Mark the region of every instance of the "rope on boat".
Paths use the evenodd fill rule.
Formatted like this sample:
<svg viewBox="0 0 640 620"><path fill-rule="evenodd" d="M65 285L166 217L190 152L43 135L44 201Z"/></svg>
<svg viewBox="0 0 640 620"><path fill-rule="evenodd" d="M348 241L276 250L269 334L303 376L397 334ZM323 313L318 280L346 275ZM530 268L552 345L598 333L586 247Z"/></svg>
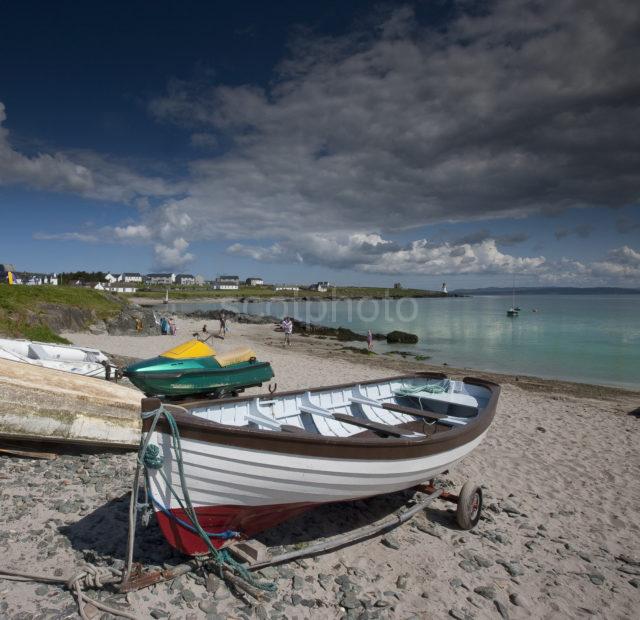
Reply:
<svg viewBox="0 0 640 620"><path fill-rule="evenodd" d="M419 386L404 386L394 391L396 394L402 396L415 396L421 392L426 392L432 394L441 394L446 392L449 387L449 381L447 379L442 383L432 383Z"/></svg>
<svg viewBox="0 0 640 620"><path fill-rule="evenodd" d="M195 531L206 544L210 552L211 560L215 565L221 578L225 578L225 569L240 577L253 587L263 591L274 592L277 588L275 583L258 581L250 573L245 566L235 560L226 549L217 550L211 541L211 537L231 538L240 536L238 532L228 531L215 534L206 532L199 522L195 509L191 501L184 472L181 442L179 431L173 415L161 404L157 410L142 414L143 419L152 418L151 426L142 443L138 455L138 463L145 468L145 475L148 469L156 469L182 509L192 523L190 529ZM170 429L172 445L180 479L182 495L181 499L162 468L164 460L160 454L159 447L148 443L161 417L165 418ZM138 489L134 488L133 493L137 494Z"/></svg>

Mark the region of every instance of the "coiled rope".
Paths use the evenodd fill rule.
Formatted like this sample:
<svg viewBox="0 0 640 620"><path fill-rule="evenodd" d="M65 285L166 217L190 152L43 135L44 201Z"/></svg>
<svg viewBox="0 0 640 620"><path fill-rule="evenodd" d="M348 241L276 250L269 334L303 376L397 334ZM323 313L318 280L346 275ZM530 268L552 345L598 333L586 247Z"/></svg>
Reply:
<svg viewBox="0 0 640 620"><path fill-rule="evenodd" d="M122 571L109 567L100 567L90 564L83 564L78 569L76 573L69 577L55 577L0 568L0 578L17 581L32 581L65 585L70 592L75 595L79 614L83 620L90 620L84 605L89 604L96 608L116 616L133 620L137 620L138 616L133 615L118 608L112 607L89 597L83 592L83 588L101 588L106 585L120 582L122 578Z"/></svg>

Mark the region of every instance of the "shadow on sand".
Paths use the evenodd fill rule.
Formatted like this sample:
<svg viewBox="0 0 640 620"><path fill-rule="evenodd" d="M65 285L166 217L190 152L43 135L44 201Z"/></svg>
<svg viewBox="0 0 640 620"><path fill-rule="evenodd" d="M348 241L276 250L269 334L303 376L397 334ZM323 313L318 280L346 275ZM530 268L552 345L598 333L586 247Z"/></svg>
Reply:
<svg viewBox="0 0 640 620"><path fill-rule="evenodd" d="M414 489L351 502L344 502L320 506L255 536L257 540L269 547L278 547L306 545L320 538L328 538L339 534L343 534L385 518L409 502L414 496ZM86 561L95 561L96 557L105 556L121 560L125 560L128 530L129 493L109 502L72 524L61 527L60 532L68 538L74 550L84 551ZM153 517L147 527L137 526L134 559L144 565L161 565L166 562L172 564L184 561L185 556L172 549L165 540ZM455 521L447 510L431 507L425 512L429 521L451 528L456 528Z"/></svg>
<svg viewBox="0 0 640 620"><path fill-rule="evenodd" d="M640 419L640 407L628 412L628 415L631 416L636 417L634 418Z"/></svg>

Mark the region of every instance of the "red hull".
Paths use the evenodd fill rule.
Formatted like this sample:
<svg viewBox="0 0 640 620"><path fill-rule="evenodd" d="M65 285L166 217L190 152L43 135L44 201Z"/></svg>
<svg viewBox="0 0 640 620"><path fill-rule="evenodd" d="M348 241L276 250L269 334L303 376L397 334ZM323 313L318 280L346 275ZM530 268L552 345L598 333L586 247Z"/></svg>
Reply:
<svg viewBox="0 0 640 620"><path fill-rule="evenodd" d="M297 503L292 504L253 506L205 506L196 508L196 513L200 524L206 532L220 532L231 530L241 533L242 538L250 537L259 532L277 525L302 513L316 505L312 503ZM171 546L185 554L190 555L206 554L210 551L200 536L175 521L162 512L158 511L156 517L163 534ZM179 519L187 523L191 522L182 509L172 509L171 512ZM212 537L211 542L217 549L230 541L224 539Z"/></svg>

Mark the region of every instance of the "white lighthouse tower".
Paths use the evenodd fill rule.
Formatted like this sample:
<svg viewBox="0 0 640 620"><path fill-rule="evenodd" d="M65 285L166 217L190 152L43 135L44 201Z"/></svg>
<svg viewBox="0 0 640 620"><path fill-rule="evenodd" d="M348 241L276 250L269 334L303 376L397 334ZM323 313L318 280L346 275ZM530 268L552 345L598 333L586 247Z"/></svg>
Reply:
<svg viewBox="0 0 640 620"><path fill-rule="evenodd" d="M442 284L441 291L442 293L447 294L448 294L446 282L443 282Z"/></svg>

